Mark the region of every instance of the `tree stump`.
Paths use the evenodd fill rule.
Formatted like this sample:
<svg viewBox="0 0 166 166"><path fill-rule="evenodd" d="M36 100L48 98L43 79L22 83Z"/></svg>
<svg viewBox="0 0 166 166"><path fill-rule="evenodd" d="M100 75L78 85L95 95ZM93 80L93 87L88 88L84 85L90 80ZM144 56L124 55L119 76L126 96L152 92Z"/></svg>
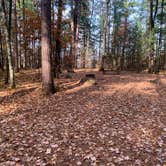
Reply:
<svg viewBox="0 0 166 166"><path fill-rule="evenodd" d="M96 79L95 74L89 73L91 74L86 74L85 77L89 79Z"/></svg>
<svg viewBox="0 0 166 166"><path fill-rule="evenodd" d="M95 74L91 73L90 74L86 74L82 79L81 77L80 84L82 84L86 82L93 83L91 84L96 84L96 78Z"/></svg>
<svg viewBox="0 0 166 166"><path fill-rule="evenodd" d="M105 74L105 71L104 67L102 67L98 70L101 72L104 74Z"/></svg>
<svg viewBox="0 0 166 166"><path fill-rule="evenodd" d="M72 73L68 72L66 73L65 73L64 77L67 79L71 79L72 77Z"/></svg>

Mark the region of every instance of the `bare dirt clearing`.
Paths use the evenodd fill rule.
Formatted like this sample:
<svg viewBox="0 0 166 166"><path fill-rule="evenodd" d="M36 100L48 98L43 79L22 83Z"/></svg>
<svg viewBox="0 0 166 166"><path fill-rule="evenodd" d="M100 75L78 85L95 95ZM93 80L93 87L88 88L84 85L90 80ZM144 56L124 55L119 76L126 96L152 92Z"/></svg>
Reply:
<svg viewBox="0 0 166 166"><path fill-rule="evenodd" d="M80 85L79 81L82 76L91 71L79 71L73 75L73 79L61 79L57 81L60 86L60 92L47 98L43 97L40 93L40 87L38 73L27 73L24 79L24 87L19 87L16 90L0 91L0 165L38 165L42 166L47 165L58 165L62 166L75 165L99 165L103 166L107 165L111 166L115 165L162 166L166 163L166 76L162 75L153 75L125 73L118 75L114 75L108 74L103 76L100 72L93 71L96 75L96 85L85 84ZM18 75L18 82L23 80L20 80Z"/></svg>

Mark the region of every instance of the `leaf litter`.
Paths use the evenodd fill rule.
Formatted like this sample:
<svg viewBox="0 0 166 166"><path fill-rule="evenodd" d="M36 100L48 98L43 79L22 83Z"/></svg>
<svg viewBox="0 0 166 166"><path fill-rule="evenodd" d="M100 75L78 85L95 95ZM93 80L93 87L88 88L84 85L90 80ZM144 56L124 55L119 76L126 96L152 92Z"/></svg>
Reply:
<svg viewBox="0 0 166 166"><path fill-rule="evenodd" d="M96 85L76 85L85 72L76 72L71 79L64 79L56 80L61 87L61 91L49 97L43 97L40 92L40 85L34 83L28 87L22 87L23 95L18 87L17 93L8 91L8 94L0 95L1 103L0 107L1 111L0 118L0 166L9 165L37 165L41 166L52 165L102 165L113 165L118 165L123 166L129 165L140 166L144 165L151 166L166 166L166 79L164 75L154 75L125 73L118 75L104 75L95 71L86 71L96 73ZM34 89L29 91L32 87Z"/></svg>

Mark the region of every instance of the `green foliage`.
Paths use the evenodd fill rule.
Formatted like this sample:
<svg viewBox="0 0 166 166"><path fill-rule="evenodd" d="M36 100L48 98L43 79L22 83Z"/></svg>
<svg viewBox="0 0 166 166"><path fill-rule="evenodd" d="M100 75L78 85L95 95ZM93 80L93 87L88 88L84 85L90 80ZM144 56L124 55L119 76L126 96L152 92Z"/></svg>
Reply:
<svg viewBox="0 0 166 166"><path fill-rule="evenodd" d="M22 9L25 8L34 12L35 10L35 6L33 0L21 0L17 1L17 7L18 9ZM23 2L24 2L24 3L23 4Z"/></svg>

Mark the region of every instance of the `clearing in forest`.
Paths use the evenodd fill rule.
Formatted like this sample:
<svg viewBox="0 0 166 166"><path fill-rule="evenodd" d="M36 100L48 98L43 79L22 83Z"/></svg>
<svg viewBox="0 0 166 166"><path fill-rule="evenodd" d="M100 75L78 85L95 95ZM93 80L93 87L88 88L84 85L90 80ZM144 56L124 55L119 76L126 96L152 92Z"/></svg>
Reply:
<svg viewBox="0 0 166 166"><path fill-rule="evenodd" d="M27 72L22 73L22 76L18 75L16 80L18 87L16 90L0 90L0 166L9 165L38 165L42 166L47 165L71 166L80 165L99 165L103 166L107 165L111 166L116 165L126 166L131 165L146 166L162 166L166 165L166 77L163 75L151 75L145 74L123 73L119 75L115 75L111 73L104 75L96 71L90 71L76 71L71 79L62 78L55 81L60 85L59 92L49 97L43 97L40 92L40 74L36 71ZM79 81L85 73L96 73L96 84L92 84L88 83L80 84ZM24 78L28 78L28 81Z"/></svg>

